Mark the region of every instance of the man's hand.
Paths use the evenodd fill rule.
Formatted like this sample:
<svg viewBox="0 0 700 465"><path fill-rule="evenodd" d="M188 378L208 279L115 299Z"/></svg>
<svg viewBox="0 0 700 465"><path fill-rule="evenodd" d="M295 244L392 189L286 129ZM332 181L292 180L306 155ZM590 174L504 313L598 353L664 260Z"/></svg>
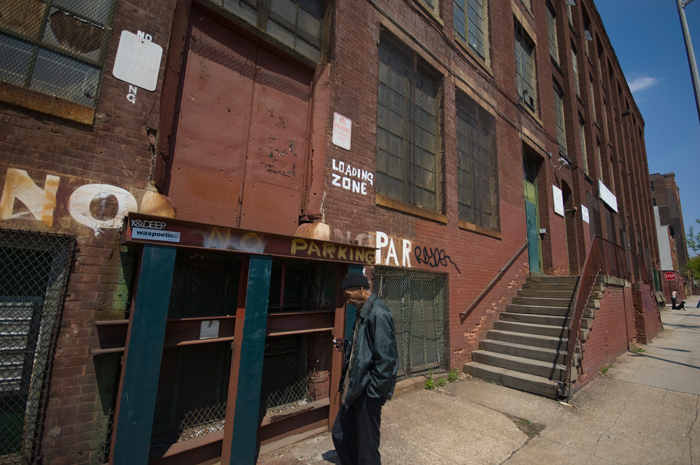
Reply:
<svg viewBox="0 0 700 465"><path fill-rule="evenodd" d="M334 347L335 351L343 351L345 347L345 342L347 341L343 338L337 338L332 340Z"/></svg>

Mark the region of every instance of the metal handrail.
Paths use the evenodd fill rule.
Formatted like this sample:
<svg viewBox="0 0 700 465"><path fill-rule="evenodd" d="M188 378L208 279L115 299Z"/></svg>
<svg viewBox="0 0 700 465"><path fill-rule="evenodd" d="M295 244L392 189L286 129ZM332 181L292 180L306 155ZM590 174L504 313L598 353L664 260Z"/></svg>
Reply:
<svg viewBox="0 0 700 465"><path fill-rule="evenodd" d="M571 396L571 372L575 367L574 361L576 348L580 335L581 324L585 309L593 289L600 274L626 279L629 275L625 253L621 247L601 237L596 235L589 248L576 288L573 299L573 308L568 327L568 338L566 360L566 368L564 376L564 386L566 390L566 398Z"/></svg>
<svg viewBox="0 0 700 465"><path fill-rule="evenodd" d="M464 317L473 310L473 309L495 285L502 277L505 273L512 265L522 253L525 249L529 243L529 239L525 241L525 242L512 258L509 261L497 274L491 281L470 305L462 312L460 314L461 317Z"/></svg>

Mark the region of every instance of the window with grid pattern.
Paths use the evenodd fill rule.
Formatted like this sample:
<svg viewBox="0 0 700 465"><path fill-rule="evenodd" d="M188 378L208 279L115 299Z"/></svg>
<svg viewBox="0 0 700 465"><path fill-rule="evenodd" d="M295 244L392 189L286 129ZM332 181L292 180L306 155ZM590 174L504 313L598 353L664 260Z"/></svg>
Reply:
<svg viewBox="0 0 700 465"><path fill-rule="evenodd" d="M482 58L486 58L486 23L485 18L486 4L486 0L453 0L453 26L456 34L459 40L467 45Z"/></svg>
<svg viewBox="0 0 700 465"><path fill-rule="evenodd" d="M440 142L439 136L440 81L436 74L421 62L416 54L402 47L393 40L383 36L379 48L379 73L377 139L377 172L376 193L391 199L439 213L443 210Z"/></svg>
<svg viewBox="0 0 700 465"><path fill-rule="evenodd" d="M548 3L546 7L547 13L548 33L550 52L551 57L555 63L559 64L559 54L557 34L556 16L551 6Z"/></svg>
<svg viewBox="0 0 700 465"><path fill-rule="evenodd" d="M314 62L319 62L321 58L321 52L323 29L323 21L326 4L325 0L209 0L209 2L216 4L245 21L257 29Z"/></svg>
<svg viewBox="0 0 700 465"><path fill-rule="evenodd" d="M586 140L585 133L585 125L583 120L579 118L579 135L581 147L581 159L585 175L589 175L589 172L587 154Z"/></svg>
<svg viewBox="0 0 700 465"><path fill-rule="evenodd" d="M566 146L567 147L566 137L565 120L563 98L563 94L559 87L555 83L554 88L554 97L557 120L557 139L560 153L567 154Z"/></svg>
<svg viewBox="0 0 700 465"><path fill-rule="evenodd" d="M516 20L515 23L515 45L517 84L517 88L518 94L524 103L534 111L536 108L536 83L534 57L535 51L535 44L530 38L524 30L521 24Z"/></svg>
<svg viewBox="0 0 700 465"><path fill-rule="evenodd" d="M577 55L576 51L573 49L571 50L572 64L572 70L575 87L576 95L579 96L581 95L580 90L580 84L578 72Z"/></svg>
<svg viewBox="0 0 700 465"><path fill-rule="evenodd" d="M484 109L478 106L475 101L463 93L458 91L456 100L457 112L457 143L458 163L459 219L492 230L498 230L498 207L495 120L493 116Z"/></svg>
<svg viewBox="0 0 700 465"><path fill-rule="evenodd" d="M41 94L52 96L95 109L104 64L112 29L117 0L45 0L3 0L0 4L0 81ZM13 103L31 105L31 97L20 91L5 93L4 100L9 98ZM45 112L42 108L33 108Z"/></svg>

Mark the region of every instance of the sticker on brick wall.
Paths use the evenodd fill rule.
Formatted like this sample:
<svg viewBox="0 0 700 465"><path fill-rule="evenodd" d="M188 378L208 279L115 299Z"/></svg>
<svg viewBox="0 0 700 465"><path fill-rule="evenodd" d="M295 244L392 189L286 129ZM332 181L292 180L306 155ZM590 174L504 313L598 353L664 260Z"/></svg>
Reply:
<svg viewBox="0 0 700 465"><path fill-rule="evenodd" d="M332 159L332 185L356 193L367 195L367 186L373 186L373 173L366 170L355 167L348 163Z"/></svg>
<svg viewBox="0 0 700 465"><path fill-rule="evenodd" d="M589 215L589 211L587 207L583 205L581 205L581 210L582 218L585 223L590 223Z"/></svg>

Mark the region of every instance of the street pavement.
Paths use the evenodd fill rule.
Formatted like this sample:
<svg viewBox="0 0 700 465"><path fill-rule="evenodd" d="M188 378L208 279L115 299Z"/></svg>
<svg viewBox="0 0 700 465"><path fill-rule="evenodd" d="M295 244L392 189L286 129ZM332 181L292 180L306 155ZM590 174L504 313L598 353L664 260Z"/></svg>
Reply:
<svg viewBox="0 0 700 465"><path fill-rule="evenodd" d="M477 379L465 378L433 391L422 389L424 379L402 382L402 391L384 406L382 420L381 452L383 465L415 464L516 465L565 464L570 465L644 465L700 465L700 422L698 416L700 393L700 309L695 308L699 297L687 298L686 310L671 310L670 306L661 312L664 330L647 345L639 344L621 356L593 381L581 389L568 404L514 390ZM262 454L257 465L339 464L328 432L284 448Z"/></svg>

